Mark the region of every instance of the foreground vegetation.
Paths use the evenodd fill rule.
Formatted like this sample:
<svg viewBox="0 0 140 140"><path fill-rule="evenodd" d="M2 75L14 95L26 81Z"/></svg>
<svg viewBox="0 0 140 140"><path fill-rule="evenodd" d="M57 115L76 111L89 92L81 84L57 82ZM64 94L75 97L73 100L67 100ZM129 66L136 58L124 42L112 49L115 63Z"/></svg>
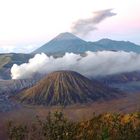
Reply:
<svg viewBox="0 0 140 140"><path fill-rule="evenodd" d="M93 114L93 117L89 120L87 120L79 122L74 122L69 120L60 112L56 112L53 114L49 113L46 119L41 119L37 116L37 121L36 123L26 124L20 124L13 122L12 121L8 122L8 129L7 127L8 133L7 131L10 140L140 140L140 113L126 114L109 114L109 113L98 115Z"/></svg>

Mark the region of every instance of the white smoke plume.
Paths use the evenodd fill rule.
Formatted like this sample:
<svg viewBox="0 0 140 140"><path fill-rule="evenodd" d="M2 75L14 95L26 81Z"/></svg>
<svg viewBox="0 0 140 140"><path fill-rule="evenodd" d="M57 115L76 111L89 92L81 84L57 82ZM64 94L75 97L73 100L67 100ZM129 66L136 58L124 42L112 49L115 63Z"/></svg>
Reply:
<svg viewBox="0 0 140 140"><path fill-rule="evenodd" d="M78 20L74 23L73 24L71 28L72 33L77 34L83 36L87 35L88 33L97 29L96 25L97 27L97 23L98 24L107 18L111 17L116 15L116 13L114 13L113 14L112 9L105 9L107 10L103 10L94 12L93 13L92 17L85 19L80 19Z"/></svg>
<svg viewBox="0 0 140 140"><path fill-rule="evenodd" d="M94 76L103 75L114 74L124 72L129 72L137 70L140 70L140 54L139 54L132 52L128 53L128 52L121 51L117 52L109 51L100 51L98 52L86 52L86 56L84 56L84 57L79 54L70 53L66 53L63 57L55 58L51 55L50 57L43 53L41 54L37 54L33 57L35 58L30 59L28 63L26 63L19 65L14 64L11 69L11 75L12 79L22 79L31 78L35 73L46 74L54 71L61 70L71 70L76 71L86 76Z"/></svg>

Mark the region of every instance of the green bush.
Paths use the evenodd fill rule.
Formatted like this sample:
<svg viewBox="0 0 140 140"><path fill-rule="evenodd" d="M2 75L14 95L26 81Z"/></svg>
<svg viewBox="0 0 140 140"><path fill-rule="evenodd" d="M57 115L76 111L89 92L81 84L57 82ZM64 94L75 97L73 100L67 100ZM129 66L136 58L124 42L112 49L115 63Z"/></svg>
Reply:
<svg viewBox="0 0 140 140"><path fill-rule="evenodd" d="M10 140L140 140L140 113L126 114L109 114L109 113L97 115L94 114L92 118L89 120L78 122L71 121L66 118L65 117L62 112L56 112L53 114L49 113L46 119L41 119L37 116L37 123L31 123L30 125L24 124L19 124L10 121L8 124L8 135Z"/></svg>

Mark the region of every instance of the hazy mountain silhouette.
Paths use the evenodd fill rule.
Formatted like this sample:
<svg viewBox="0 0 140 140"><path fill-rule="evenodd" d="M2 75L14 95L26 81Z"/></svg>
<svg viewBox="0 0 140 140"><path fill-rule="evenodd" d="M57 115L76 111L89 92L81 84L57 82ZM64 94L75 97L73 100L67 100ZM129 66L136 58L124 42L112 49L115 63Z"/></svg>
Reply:
<svg viewBox="0 0 140 140"><path fill-rule="evenodd" d="M102 39L98 41L94 42L87 42L74 35L70 33L66 32L67 33L62 33L57 36L53 39L36 50L32 53L39 53L43 52L49 54L63 54L67 52L80 53L84 53L86 51L100 51L105 50L122 51L120 50L129 52L131 51L135 52L140 53L140 46L135 44L128 41L118 41L107 39Z"/></svg>

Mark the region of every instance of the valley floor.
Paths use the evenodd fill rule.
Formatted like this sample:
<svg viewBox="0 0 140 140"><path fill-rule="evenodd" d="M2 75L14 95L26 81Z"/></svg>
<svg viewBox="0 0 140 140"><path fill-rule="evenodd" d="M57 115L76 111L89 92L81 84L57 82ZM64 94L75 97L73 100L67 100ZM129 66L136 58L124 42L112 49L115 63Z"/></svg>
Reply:
<svg viewBox="0 0 140 140"><path fill-rule="evenodd" d="M15 120L21 122L29 122L33 120L38 116L42 118L46 117L49 111L50 112L61 111L70 119L76 121L83 120L91 118L94 112L97 114L108 112L113 113L129 113L136 112L140 111L140 93L133 93L129 94L127 95L129 96L122 98L104 102L101 101L90 104L78 105L80 104L74 105L72 105L64 108L59 106L53 107L34 106L29 106L25 105L22 107L18 109L16 109L12 111L0 113L0 140L4 135L5 137L5 123L10 120Z"/></svg>
<svg viewBox="0 0 140 140"><path fill-rule="evenodd" d="M119 99L116 99L108 101L103 101L87 104L78 104L64 107L58 106L49 107L33 105L34 106L28 105L24 105L21 107L12 111L1 113L0 118L6 118L2 116L6 116L7 119L14 118L16 119L24 117L25 118L31 118L31 116L37 116L35 115L42 116L42 117L47 115L46 114L50 111L52 112L57 110L62 111L70 118L75 119L73 120L81 119L86 117L90 117L94 111L97 114L108 112L128 113L139 111L140 111L140 93L130 93L132 94L127 94L127 96Z"/></svg>
<svg viewBox="0 0 140 140"><path fill-rule="evenodd" d="M30 122L34 120L35 120L36 116L39 116L40 118L44 118L47 116L48 112L62 111L66 116L68 118L75 121L84 120L91 118L94 112L97 114L108 112L113 113L130 113L140 111L140 92L138 93L131 93L127 94L127 96L120 99L116 99L108 101L103 101L87 104L80 105L80 104L73 105L66 107L55 106L53 107L35 106L24 105L21 107L8 112L1 112L0 115L0 139L4 140L6 138L5 133L6 135L5 128L5 123L10 120L15 120L21 122Z"/></svg>

